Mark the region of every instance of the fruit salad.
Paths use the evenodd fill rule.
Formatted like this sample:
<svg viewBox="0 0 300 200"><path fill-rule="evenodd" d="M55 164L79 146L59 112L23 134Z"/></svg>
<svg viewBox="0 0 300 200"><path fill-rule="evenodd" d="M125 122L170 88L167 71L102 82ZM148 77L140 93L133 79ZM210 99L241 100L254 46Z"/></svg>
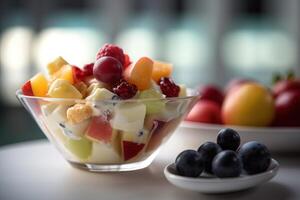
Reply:
<svg viewBox="0 0 300 200"><path fill-rule="evenodd" d="M24 97L33 96L24 103L38 116L38 123L49 139L59 146L59 150L73 163L110 164L119 164L130 163L144 160L158 150L162 143L166 141L178 125L191 105L192 99L188 99L185 86L176 84L171 78L172 70L172 64L156 61L147 57L142 57L132 63L129 56L117 45L106 44L97 52L95 61L80 67L71 64L62 57L58 57L47 65L47 76L40 73L36 74L20 88Z"/></svg>

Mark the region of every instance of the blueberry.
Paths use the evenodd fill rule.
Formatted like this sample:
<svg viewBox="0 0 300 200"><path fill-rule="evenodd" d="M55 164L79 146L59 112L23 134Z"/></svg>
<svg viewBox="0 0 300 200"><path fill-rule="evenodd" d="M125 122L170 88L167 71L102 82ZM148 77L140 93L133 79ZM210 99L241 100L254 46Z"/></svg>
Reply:
<svg viewBox="0 0 300 200"><path fill-rule="evenodd" d="M204 166L202 159L200 155L197 151L191 150L185 150L178 155L175 162L177 172L181 175L183 176L192 177L196 177L200 175L202 173Z"/></svg>
<svg viewBox="0 0 300 200"><path fill-rule="evenodd" d="M271 160L271 155L269 151L266 146L255 141L251 141L244 144L238 151L239 156L243 164L243 167L248 174L254 174L266 171L268 168L270 164Z"/></svg>
<svg viewBox="0 0 300 200"><path fill-rule="evenodd" d="M241 173L242 169L242 165L241 161L236 152L235 152L231 150L226 150L217 154L214 158L212 164L212 170L214 174L218 177L222 178L229 177L238 177Z"/></svg>
<svg viewBox="0 0 300 200"><path fill-rule="evenodd" d="M198 151L202 158L204 163L204 170L209 173L212 173L212 163L213 159L218 153L222 151L221 147L217 144L213 142L206 142L200 146L197 151Z"/></svg>
<svg viewBox="0 0 300 200"><path fill-rule="evenodd" d="M228 128L224 129L221 129L218 134L217 138L217 142L223 150L233 150L233 151L237 150L240 144L240 137L238 133L235 130Z"/></svg>

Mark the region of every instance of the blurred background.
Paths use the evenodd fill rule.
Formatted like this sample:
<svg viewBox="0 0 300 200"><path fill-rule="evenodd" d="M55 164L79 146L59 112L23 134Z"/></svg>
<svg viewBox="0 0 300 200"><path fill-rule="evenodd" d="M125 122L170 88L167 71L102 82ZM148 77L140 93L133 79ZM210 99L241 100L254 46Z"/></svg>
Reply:
<svg viewBox="0 0 300 200"><path fill-rule="evenodd" d="M271 85L272 74L294 70L299 77L300 71L300 1L295 0L163 0L20 0L0 0L0 7L0 146L21 141L44 138L42 133L26 111L20 105L15 97L15 91L27 79L38 71L44 70L47 63L59 55L65 58L68 62L81 66L94 60L97 50L105 43L114 43L120 45L134 60L140 56L146 55L154 59L162 60L173 63L175 67L174 76L176 81L194 87L202 83L213 83L221 86L234 77L241 77L253 78L265 84Z"/></svg>

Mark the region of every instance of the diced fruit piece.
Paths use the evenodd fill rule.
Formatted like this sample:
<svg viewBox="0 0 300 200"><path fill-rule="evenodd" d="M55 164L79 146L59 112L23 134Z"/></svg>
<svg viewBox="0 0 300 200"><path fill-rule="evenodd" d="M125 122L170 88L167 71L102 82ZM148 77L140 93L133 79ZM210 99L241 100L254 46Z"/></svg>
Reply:
<svg viewBox="0 0 300 200"><path fill-rule="evenodd" d="M183 85L179 85L180 88L179 95L177 96L182 97L186 97L187 95L187 90L185 86Z"/></svg>
<svg viewBox="0 0 300 200"><path fill-rule="evenodd" d="M141 152L145 145L146 144L140 143L141 144L128 141L123 141L122 144L123 154L123 158L125 161L129 160L133 158L139 154L139 152Z"/></svg>
<svg viewBox="0 0 300 200"><path fill-rule="evenodd" d="M206 142L200 146L197 150L203 160L204 164L204 170L209 173L212 173L212 163L213 159L218 153L222 151L221 147L217 144L213 142Z"/></svg>
<svg viewBox="0 0 300 200"><path fill-rule="evenodd" d="M21 89L23 94L29 96L34 96L31 85L30 80L28 80L22 87Z"/></svg>
<svg viewBox="0 0 300 200"><path fill-rule="evenodd" d="M185 150L178 155L175 161L175 165L176 169L179 174L180 175L190 177L197 177L201 174L204 169L204 164L202 159L200 155L197 151L191 150Z"/></svg>
<svg viewBox="0 0 300 200"><path fill-rule="evenodd" d="M104 88L96 88L87 98L86 96L86 100L93 101L105 100L109 100L113 98L115 95L115 94Z"/></svg>
<svg viewBox="0 0 300 200"><path fill-rule="evenodd" d="M165 102L165 104L164 108L160 112L156 114L156 119L158 120L167 122L178 117L183 115L187 109L187 107L189 104L190 103L180 100L173 100L175 101L171 101Z"/></svg>
<svg viewBox="0 0 300 200"><path fill-rule="evenodd" d="M52 80L61 79L68 81L71 85L72 84L75 82L74 79L73 70L71 65L65 65L63 66L51 76Z"/></svg>
<svg viewBox="0 0 300 200"><path fill-rule="evenodd" d="M271 124L275 114L275 110L274 101L272 96L269 90L264 86L257 83L245 83L234 91L229 93L226 97L222 107L222 119L225 124L231 125L254 126L267 126Z"/></svg>
<svg viewBox="0 0 300 200"><path fill-rule="evenodd" d="M61 57L60 56L58 57L47 65L47 67L49 75L52 75L61 69L61 67L68 64L67 61L66 61Z"/></svg>
<svg viewBox="0 0 300 200"><path fill-rule="evenodd" d="M48 89L48 81L44 75L40 73L39 73L30 79L31 86L34 96L36 96L43 97L47 95Z"/></svg>
<svg viewBox="0 0 300 200"><path fill-rule="evenodd" d="M135 63L127 68L126 69L124 73L124 76L125 78L128 82L137 86L138 90L145 90L150 88L151 84L152 75L153 67L153 62L150 58L144 57L142 57Z"/></svg>
<svg viewBox="0 0 300 200"><path fill-rule="evenodd" d="M214 174L218 177L222 178L231 177L239 177L242 171L242 164L241 160L238 156L237 153L231 150L226 150L217 154L214 158L212 164L212 170Z"/></svg>
<svg viewBox="0 0 300 200"><path fill-rule="evenodd" d="M82 94L82 95L84 99L87 95L87 89L88 91L87 85L83 82L81 81L74 84L74 85L78 91Z"/></svg>
<svg viewBox="0 0 300 200"><path fill-rule="evenodd" d="M186 118L187 121L200 122L205 123L220 124L221 122L221 110L220 105L212 101L207 100L203 100L196 103L196 104L189 113Z"/></svg>
<svg viewBox="0 0 300 200"><path fill-rule="evenodd" d="M94 93L94 91L98 88L105 88L105 87L104 83L98 82L99 81L88 84L89 86L87 89L87 95L92 95L90 94Z"/></svg>
<svg viewBox="0 0 300 200"><path fill-rule="evenodd" d="M69 137L74 139L78 139L83 136L89 124L89 120L85 120L75 124L69 122L59 123L59 125L63 131L64 134Z"/></svg>
<svg viewBox="0 0 300 200"><path fill-rule="evenodd" d="M122 77L123 69L122 64L116 59L112 57L106 56L104 57L102 57L95 62L93 69L93 74L98 81L101 81L108 84L113 84L120 80Z"/></svg>
<svg viewBox="0 0 300 200"><path fill-rule="evenodd" d="M221 106L222 106L223 101L224 97L223 92L217 87L213 85L205 85L201 87L200 86L199 91L198 89L200 97L199 100L209 100L215 102Z"/></svg>
<svg viewBox="0 0 300 200"><path fill-rule="evenodd" d="M147 140L149 135L149 131L145 129L143 129L137 132L124 132L120 133L122 134L122 141L128 141L136 143L143 143L145 144Z"/></svg>
<svg viewBox="0 0 300 200"><path fill-rule="evenodd" d="M93 71L94 63L90 63L83 66L83 72L85 76L92 76L93 75Z"/></svg>
<svg viewBox="0 0 300 200"><path fill-rule="evenodd" d="M92 108L88 105L84 104L75 104L75 105L69 108L68 107L67 114L67 118L71 123L76 124L81 122L85 120L90 118L91 117L93 112Z"/></svg>
<svg viewBox="0 0 300 200"><path fill-rule="evenodd" d="M123 51L121 48L115 45L111 44L105 44L98 52L96 56L96 60L103 57L108 56L112 57L119 61L121 64L123 66L125 62L125 59Z"/></svg>
<svg viewBox="0 0 300 200"><path fill-rule="evenodd" d="M92 147L92 151L91 155L88 159L89 164L90 163L109 164L113 164L121 162L121 158L119 153L118 151L112 144L103 142L93 142Z"/></svg>
<svg viewBox="0 0 300 200"><path fill-rule="evenodd" d="M85 75L84 71L80 69L80 68L76 66L72 66L73 83L73 84L76 83L83 81L85 79Z"/></svg>
<svg viewBox="0 0 300 200"><path fill-rule="evenodd" d="M97 117L93 117L87 129L86 133L86 137L94 141L102 141L107 143L112 141L115 136L116 132L114 132L108 121L107 121L101 116Z"/></svg>
<svg viewBox="0 0 300 200"><path fill-rule="evenodd" d="M271 155L269 151L266 146L255 141L251 141L244 144L238 151L239 156L243 164L244 169L245 169L248 174L254 174L263 172L267 170L271 162Z"/></svg>
<svg viewBox="0 0 300 200"><path fill-rule="evenodd" d="M68 148L70 152L80 160L85 160L91 155L92 149L92 142L87 139L84 137L80 138L82 139L76 140L72 139L68 139L66 144L66 148Z"/></svg>
<svg viewBox="0 0 300 200"><path fill-rule="evenodd" d="M180 89L180 87L174 83L172 79L167 77L162 77L159 81L160 88L163 94L167 96L165 97L178 97Z"/></svg>
<svg viewBox="0 0 300 200"><path fill-rule="evenodd" d="M141 99L152 99L150 100L146 100L143 102L146 106L146 113L149 114L159 113L164 107L165 106L165 102L163 100L159 100L164 97L163 96L161 93L153 89L149 89L140 92L138 98ZM156 99L158 100L153 100Z"/></svg>
<svg viewBox="0 0 300 200"><path fill-rule="evenodd" d="M144 120L146 113L146 106L141 103L137 103L127 102L125 103L120 103L115 106L115 112L113 117L111 121L110 120L111 126L115 129L116 129L128 132L136 132L142 129L143 128Z"/></svg>
<svg viewBox="0 0 300 200"><path fill-rule="evenodd" d="M224 128L219 131L217 138L217 142L223 150L231 150L236 151L240 145L240 141L241 141L239 134L234 130L229 128Z"/></svg>
<svg viewBox="0 0 300 200"><path fill-rule="evenodd" d="M137 92L137 87L133 84L128 83L126 80L121 80L113 89L114 93L116 93L119 97L123 99L127 99L131 98L135 96Z"/></svg>
<svg viewBox="0 0 300 200"><path fill-rule="evenodd" d="M172 71L173 65L169 63L160 62L158 61L154 61L153 65L152 78L155 82L157 82L163 77L169 77L171 75Z"/></svg>
<svg viewBox="0 0 300 200"><path fill-rule="evenodd" d="M273 125L278 126L300 126L300 115L299 117L300 109L300 89L298 90L288 90L285 92L280 93L277 97L275 101L275 105L276 113L274 121L273 120Z"/></svg>
<svg viewBox="0 0 300 200"><path fill-rule="evenodd" d="M58 79L54 81L50 86L48 93L49 96L55 98L73 98L80 99L82 98L82 94L71 84L67 81L62 79Z"/></svg>
<svg viewBox="0 0 300 200"><path fill-rule="evenodd" d="M156 150L164 140L166 140L177 127L181 120L181 118L179 117L177 118L172 120L168 122L166 122L155 120L152 121L152 127L150 132L151 134L150 139L146 148L146 152L148 152ZM145 127L146 125L148 127L151 123L151 118L147 118L147 120L145 123ZM146 122L149 120L150 120L150 124L149 122Z"/></svg>

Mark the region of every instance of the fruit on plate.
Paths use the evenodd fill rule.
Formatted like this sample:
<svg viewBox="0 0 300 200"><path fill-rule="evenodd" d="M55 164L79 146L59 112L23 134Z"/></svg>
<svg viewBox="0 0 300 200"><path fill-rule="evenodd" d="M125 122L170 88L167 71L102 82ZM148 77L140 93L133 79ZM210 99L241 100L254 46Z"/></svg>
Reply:
<svg viewBox="0 0 300 200"><path fill-rule="evenodd" d="M238 133L234 130L230 128L226 128L219 131L217 138L217 144L224 150L231 150L236 151L240 145L240 137Z"/></svg>
<svg viewBox="0 0 300 200"><path fill-rule="evenodd" d="M216 155L213 160L212 165L212 170L214 174L218 177L222 178L233 177L239 177L242 171L242 163L236 152L235 152L231 150L224 150Z"/></svg>
<svg viewBox="0 0 300 200"><path fill-rule="evenodd" d="M212 173L212 163L213 159L216 155L222 151L222 148L217 144L213 142L205 142L197 150L201 157L204 163L204 170L209 173Z"/></svg>
<svg viewBox="0 0 300 200"><path fill-rule="evenodd" d="M240 78L237 78L233 79L230 81L229 82L225 88L225 94L227 95L231 93L233 91L234 91L244 84L247 83L252 83L253 81L253 83L256 81L249 79Z"/></svg>
<svg viewBox="0 0 300 200"><path fill-rule="evenodd" d="M243 164L244 168L248 174L255 174L260 173L266 171L269 166L271 162L271 155L269 151L265 145L257 142L256 141L252 141L244 144L238 151L239 157L240 157Z"/></svg>
<svg viewBox="0 0 300 200"><path fill-rule="evenodd" d="M157 82L163 77L169 77L171 75L173 67L172 64L168 63L160 62L158 61L154 61L153 65L152 78L155 82Z"/></svg>
<svg viewBox="0 0 300 200"><path fill-rule="evenodd" d="M175 162L176 169L179 174L180 175L188 177L198 177L202 172L204 168L204 164L202 158L198 152L194 150L185 150L178 155Z"/></svg>
<svg viewBox="0 0 300 200"><path fill-rule="evenodd" d="M300 80L280 80L282 81L278 81L273 87L272 90L275 97L278 97L281 93L291 90L298 90L300 93Z"/></svg>
<svg viewBox="0 0 300 200"><path fill-rule="evenodd" d="M141 99L153 99L151 100L143 102L145 104L146 108L146 113L149 114L159 113L164 107L165 106L165 102L161 100L163 97L163 95L156 90L151 88L152 89L145 90L140 92L138 98ZM156 100L152 100L154 99L158 99Z"/></svg>
<svg viewBox="0 0 300 200"><path fill-rule="evenodd" d="M198 89L200 97L199 100L209 100L215 102L221 106L222 106L223 101L224 97L223 92L217 87L213 85L204 85Z"/></svg>
<svg viewBox="0 0 300 200"><path fill-rule="evenodd" d="M68 150L75 156L80 159L83 160L87 159L91 154L92 150L92 142L86 138L84 137L82 137L82 138L78 140L74 139L68 139L66 145L65 145Z"/></svg>
<svg viewBox="0 0 300 200"><path fill-rule="evenodd" d="M198 101L189 113L186 118L187 121L197 122L206 123L217 124L221 123L221 109L219 105L215 102L207 100L200 100L202 101Z"/></svg>
<svg viewBox="0 0 300 200"><path fill-rule="evenodd" d="M24 95L33 96L45 97L47 95L48 87L48 81L44 75L40 73L39 73L34 76L22 86L22 91Z"/></svg>
<svg viewBox="0 0 300 200"><path fill-rule="evenodd" d="M276 113L273 125L278 126L296 126L300 127L300 90L289 90L279 94L276 99L275 102Z"/></svg>
<svg viewBox="0 0 300 200"><path fill-rule="evenodd" d="M82 98L82 94L69 82L67 80L61 79L56 79L50 86L48 93L48 97L49 96L53 98L69 98L80 99Z"/></svg>
<svg viewBox="0 0 300 200"><path fill-rule="evenodd" d="M124 76L126 80L126 81L137 86L138 90L142 91L150 88L151 84L152 76L153 65L153 61L149 58L147 57L143 57L138 60L132 65L127 68L126 69L124 72Z"/></svg>
<svg viewBox="0 0 300 200"><path fill-rule="evenodd" d="M175 160L175 164L178 174L185 176L195 177L200 176L203 170L208 173L220 178L235 177L240 176L244 169L249 175L260 173L266 171L270 165L271 161L271 155L269 151L266 146L262 144L255 141L251 141L246 143L241 147L237 149L237 145L233 145L235 150L229 150L223 147L223 149L217 144L213 142L206 142L201 145L198 149L196 154L194 150L186 150L180 153ZM233 144L240 140L240 136L234 129L224 128L219 131L220 133L217 139L218 141L220 136L226 143L233 141ZM201 160L203 165L198 166L195 160ZM182 160L178 160L178 158L185 158ZM230 143L225 145L230 146ZM206 174L204 177L207 178ZM236 139L231 139L234 137Z"/></svg>
<svg viewBox="0 0 300 200"><path fill-rule="evenodd" d="M256 126L266 126L270 125L273 119L275 114L275 110L274 101L272 96L268 89L261 85L257 83L245 83L227 96L226 97L222 107L222 119L225 124L230 125Z"/></svg>
<svg viewBox="0 0 300 200"><path fill-rule="evenodd" d="M146 106L142 103L126 102L123 103L119 103L115 106L115 110L114 115L110 122L111 126L115 129L121 130L127 132L136 132L142 129L143 129L144 120L146 113Z"/></svg>

